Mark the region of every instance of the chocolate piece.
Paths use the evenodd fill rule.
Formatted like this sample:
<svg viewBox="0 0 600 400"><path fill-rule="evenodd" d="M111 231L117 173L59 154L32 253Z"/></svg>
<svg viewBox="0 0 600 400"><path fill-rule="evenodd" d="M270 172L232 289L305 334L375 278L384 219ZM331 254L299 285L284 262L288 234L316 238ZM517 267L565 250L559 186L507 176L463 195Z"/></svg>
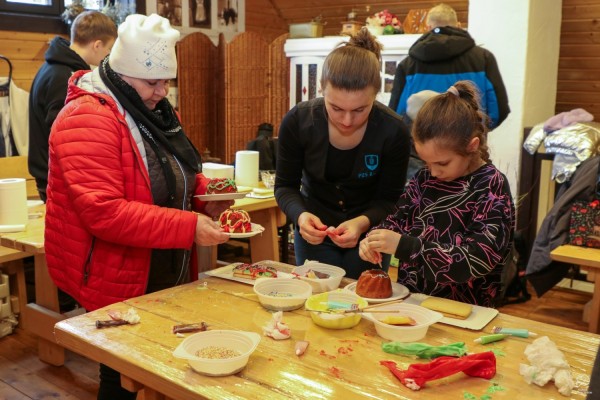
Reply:
<svg viewBox="0 0 600 400"><path fill-rule="evenodd" d="M197 323L187 324L177 325L173 326L172 331L173 334L180 333L194 332L201 331L206 331L208 327L206 323L204 322L200 322L202 323Z"/></svg>

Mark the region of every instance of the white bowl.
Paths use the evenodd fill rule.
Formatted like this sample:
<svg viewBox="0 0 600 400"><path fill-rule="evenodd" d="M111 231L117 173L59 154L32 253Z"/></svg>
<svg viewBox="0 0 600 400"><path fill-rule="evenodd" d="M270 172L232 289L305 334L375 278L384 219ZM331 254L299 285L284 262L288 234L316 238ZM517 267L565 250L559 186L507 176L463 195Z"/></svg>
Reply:
<svg viewBox="0 0 600 400"><path fill-rule="evenodd" d="M317 294L309 297L306 303L306 309L311 311L311 317L314 323L322 327L333 329L347 329L356 326L360 321L362 317L361 313L346 313L324 312L328 310L331 303L344 304L350 305L357 304L359 308L367 307L368 302L359 296L353 293L343 289L339 289L334 291Z"/></svg>
<svg viewBox="0 0 600 400"><path fill-rule="evenodd" d="M320 293L334 290L339 288L342 278L346 275L346 271L339 267L327 264L325 264L313 261L308 261L303 265L295 268L292 273L299 275L299 279L310 283L314 293ZM325 273L329 275L329 278L321 279L316 279L305 277L309 270Z"/></svg>
<svg viewBox="0 0 600 400"><path fill-rule="evenodd" d="M301 280L293 278L279 278L275 279L269 278L260 278L255 281L254 287L254 291L258 296L259 301L263 307L269 310L280 311L288 311L297 309L303 306L307 298L311 296L312 292L312 288L310 284Z"/></svg>
<svg viewBox="0 0 600 400"><path fill-rule="evenodd" d="M174 351L173 355L178 358L187 359L192 369L202 374L210 376L225 376L234 374L242 370L246 365L250 355L254 352L262 337L258 333L241 331L227 330L212 330L194 334L184 339ZM196 355L198 351L209 346L224 347L238 352L241 354L231 358L219 359L203 358Z"/></svg>
<svg viewBox="0 0 600 400"><path fill-rule="evenodd" d="M378 310L390 310L390 313L364 313L364 317L374 322L376 330L378 335L385 339L401 342L413 342L422 339L427 333L429 326L437 322L443 318L442 314L417 305L402 303L397 304L392 304L376 308ZM379 321L387 316L400 316L398 315L411 317L416 321L416 325L391 325Z"/></svg>

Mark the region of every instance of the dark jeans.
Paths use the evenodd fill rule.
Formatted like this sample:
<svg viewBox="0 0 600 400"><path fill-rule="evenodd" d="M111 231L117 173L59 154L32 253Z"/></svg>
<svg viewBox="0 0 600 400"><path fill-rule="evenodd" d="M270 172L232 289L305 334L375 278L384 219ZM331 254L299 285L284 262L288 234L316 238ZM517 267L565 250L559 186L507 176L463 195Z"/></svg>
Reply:
<svg viewBox="0 0 600 400"><path fill-rule="evenodd" d="M97 400L135 400L137 396L137 392L130 392L122 388L120 380L121 376L119 372L103 364L100 364L100 385Z"/></svg>
<svg viewBox="0 0 600 400"><path fill-rule="evenodd" d="M357 279L363 271L379 267L378 265L372 264L361 259L358 253L358 246L351 248L341 248L336 245L327 237L321 245L311 245L303 239L299 232L299 228L296 227L294 234L294 246L296 261L296 265L302 265L306 260L315 261L340 267L344 269L348 278ZM383 254L382 266L384 270L388 270L391 257L390 255Z"/></svg>

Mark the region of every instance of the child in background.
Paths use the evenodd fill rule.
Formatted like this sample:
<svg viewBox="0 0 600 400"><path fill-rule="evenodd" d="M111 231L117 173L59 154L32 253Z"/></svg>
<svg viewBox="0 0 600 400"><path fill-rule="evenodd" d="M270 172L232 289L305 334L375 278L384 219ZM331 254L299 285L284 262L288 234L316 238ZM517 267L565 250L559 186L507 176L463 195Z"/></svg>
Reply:
<svg viewBox="0 0 600 400"><path fill-rule="evenodd" d="M374 227L360 244L359 255L365 260L375 263L379 261L382 253L395 255L399 260L398 281L411 291L493 308L501 287L501 271L509 255L514 231L514 207L507 178L490 162L487 141L487 116L479 106L479 95L473 82L459 81L446 92L428 100L418 113L411 130L416 150L426 166L415 175L398 201L395 214L390 215L378 226Z"/></svg>

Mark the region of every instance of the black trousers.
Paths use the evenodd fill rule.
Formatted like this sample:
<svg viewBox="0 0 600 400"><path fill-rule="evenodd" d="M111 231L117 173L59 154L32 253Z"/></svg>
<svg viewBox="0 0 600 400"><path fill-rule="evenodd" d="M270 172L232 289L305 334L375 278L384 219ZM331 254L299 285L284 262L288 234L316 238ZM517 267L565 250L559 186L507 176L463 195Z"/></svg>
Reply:
<svg viewBox="0 0 600 400"><path fill-rule="evenodd" d="M119 372L103 364L100 364L100 386L97 399L100 400L135 400L137 396L137 392L130 392L122 388L120 380L121 376Z"/></svg>

